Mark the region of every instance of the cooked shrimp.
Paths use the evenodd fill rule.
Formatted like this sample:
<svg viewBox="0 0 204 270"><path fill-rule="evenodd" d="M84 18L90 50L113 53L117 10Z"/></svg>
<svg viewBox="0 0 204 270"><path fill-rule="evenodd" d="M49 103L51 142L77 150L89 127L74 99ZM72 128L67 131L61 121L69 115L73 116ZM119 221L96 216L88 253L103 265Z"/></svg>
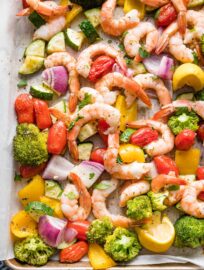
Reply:
<svg viewBox="0 0 204 270"><path fill-rule="evenodd" d="M61 208L64 214L68 219L72 221L79 220L86 220L89 215L91 211L91 197L85 186L82 181L76 174L72 173L70 173L69 177L73 183L74 184L67 184L61 198ZM79 200L79 204L81 205L78 205L78 199Z"/></svg>
<svg viewBox="0 0 204 270"><path fill-rule="evenodd" d="M140 179L145 175L146 175L151 172L152 167L152 163L142 163L136 162L136 161L129 164L121 164L117 163L117 160L119 148L119 134L117 133L113 133L115 134L110 134L108 137L108 148L104 156L104 164L105 168L110 174L119 179L127 180L131 180Z"/></svg>
<svg viewBox="0 0 204 270"><path fill-rule="evenodd" d="M132 28L138 24L140 20L138 10L134 9L129 12L123 17L118 19L114 19L114 12L116 5L117 0L106 0L101 9L100 16L101 26L104 32L110 35L115 36L119 36L129 29Z"/></svg>
<svg viewBox="0 0 204 270"><path fill-rule="evenodd" d="M107 44L101 42L90 46L84 50L80 53L77 62L77 70L80 75L85 78L87 78L89 74L91 67L93 59L94 58L97 56L103 55L107 55L115 59L115 60L123 71L126 73L127 67L124 59L123 56L120 51L117 50L111 46Z"/></svg>
<svg viewBox="0 0 204 270"><path fill-rule="evenodd" d="M135 197L140 195L145 194L150 190L150 183L148 181L142 180L135 183L129 185L123 189L120 195L120 199L119 203L120 207L124 207L126 205L127 201Z"/></svg>
<svg viewBox="0 0 204 270"><path fill-rule="evenodd" d="M106 202L107 197L117 189L118 185L118 180L114 179L110 179L112 180L103 180L102 182L107 185L108 188L103 190L95 189L93 190L92 199L92 206L93 214L96 218L109 217L114 225L115 226L128 227L135 224L135 221L124 216L120 215L113 214L107 209Z"/></svg>
<svg viewBox="0 0 204 270"><path fill-rule="evenodd" d="M122 88L126 90L126 92L130 93L130 94L140 98L146 105L150 107L151 103L147 95L142 88L137 82L132 79L125 76L118 72L113 72L115 73L110 73L104 76L96 83L95 87L98 92L103 96L105 103L110 104L110 105L114 104L116 100L117 92L111 91L110 90L115 87ZM131 104L127 103L127 104L128 108ZM133 99L132 102L134 101ZM127 102L127 98L126 101Z"/></svg>
<svg viewBox="0 0 204 270"><path fill-rule="evenodd" d="M42 39L46 41L49 41L54 35L63 30L66 24L66 20L64 16L59 16L61 17L54 18L43 25L35 31L33 36L33 40L40 39Z"/></svg>
<svg viewBox="0 0 204 270"><path fill-rule="evenodd" d="M94 102L101 103L105 103L104 100L103 96L98 93L98 91L92 88L88 87L82 87L79 92L78 96L79 100L83 100L87 94L88 96L89 94L91 102L89 103L96 103Z"/></svg>
<svg viewBox="0 0 204 270"><path fill-rule="evenodd" d="M69 108L70 112L74 112L76 108L78 100L78 95L80 88L80 84L77 70L76 69L76 62L75 58L71 56L68 52L57 52L59 53L54 53L46 58L45 62L44 63L45 67L48 68L55 66L60 66L60 65L64 66L67 70L69 74L70 98L69 96Z"/></svg>
<svg viewBox="0 0 204 270"><path fill-rule="evenodd" d="M171 131L168 125L162 123L158 121L150 120L139 120L137 121L130 122L126 125L129 127L134 128L139 128L147 126L152 128L158 131L161 135L161 137L156 141L154 141L150 143L144 147L148 155L153 156L166 154L170 152L173 149L174 145L174 136Z"/></svg>
<svg viewBox="0 0 204 270"><path fill-rule="evenodd" d="M158 192L163 188L168 185L186 185L188 182L184 179L179 178L171 175L167 175L161 174L152 179L151 186L151 190L154 192Z"/></svg>
<svg viewBox="0 0 204 270"><path fill-rule="evenodd" d="M68 133L68 144L69 150L71 154L74 159L78 160L78 151L76 139L77 139L79 133L82 126L91 121L94 120L104 119L109 125L110 126L107 131L107 135L109 133L115 132L118 128L120 121L120 112L115 108L109 105L101 103L95 103L86 106L72 116L72 119L73 127Z"/></svg>
<svg viewBox="0 0 204 270"><path fill-rule="evenodd" d="M65 13L67 10L67 6L60 6L56 3L53 1L48 1L42 2L39 0L26 0L26 2L29 6L29 8L24 9L20 11L17 15L18 16L26 16L32 13L33 9L34 10L38 13L46 16L51 17L65 14Z"/></svg>
<svg viewBox="0 0 204 270"><path fill-rule="evenodd" d="M141 2L149 6L157 8L162 6L170 2L168 1L170 0L141 0Z"/></svg>
<svg viewBox="0 0 204 270"><path fill-rule="evenodd" d="M188 108L189 111L195 111L203 120L204 118L204 101L194 101L196 102L185 100L177 100L175 101L174 101L170 104L166 105L159 111L154 115L153 119L155 120L164 122L168 116L169 116L176 111L176 109L180 107L184 107Z"/></svg>
<svg viewBox="0 0 204 270"><path fill-rule="evenodd" d="M184 41L181 34L177 32L177 33L172 36L169 40L169 52L179 61L183 63L191 63L194 61L193 50L187 47L184 43Z"/></svg>
<svg viewBox="0 0 204 270"><path fill-rule="evenodd" d="M165 204L169 206L172 206L179 202L182 198L184 191L187 186L186 184L185 186L181 186L180 185L179 190L173 191L169 191L168 197L165 200Z"/></svg>
<svg viewBox="0 0 204 270"><path fill-rule="evenodd" d="M127 53L130 57L135 57L135 62L140 62L142 59L139 54L139 50L141 47L140 42L145 36L146 38L146 42L144 46L144 49L149 53L153 51L156 47L158 41L159 35L159 34L156 28L152 23L148 22L140 22L136 27L128 31L126 35L125 34L124 43L125 49Z"/></svg>
<svg viewBox="0 0 204 270"><path fill-rule="evenodd" d="M198 196L200 192L204 191L204 180L199 180L201 181L196 181L189 184L184 191L181 201L181 207L184 212L188 214L197 218L204 218L204 202L197 199L197 195Z"/></svg>
<svg viewBox="0 0 204 270"><path fill-rule="evenodd" d="M157 95L161 106L171 103L172 99L169 91L164 84L162 80L156 77L155 79L155 75L148 73L144 74L140 74L134 77L134 79L137 83L141 85L141 86L144 90L151 89L155 91Z"/></svg>

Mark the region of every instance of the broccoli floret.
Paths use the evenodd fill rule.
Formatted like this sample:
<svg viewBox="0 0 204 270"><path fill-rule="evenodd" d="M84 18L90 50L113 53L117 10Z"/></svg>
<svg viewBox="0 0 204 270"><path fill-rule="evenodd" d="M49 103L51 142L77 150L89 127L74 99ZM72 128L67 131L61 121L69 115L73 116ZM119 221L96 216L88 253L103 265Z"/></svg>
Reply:
<svg viewBox="0 0 204 270"><path fill-rule="evenodd" d="M14 246L14 250L15 258L22 262L28 263L28 264L36 266L41 266L46 264L49 258L50 257L55 253L55 249L45 244L40 237L36 236L30 236L32 237L27 237L26 239L21 241L17 241Z"/></svg>
<svg viewBox="0 0 204 270"><path fill-rule="evenodd" d="M137 256L141 248L141 246L138 241L136 234L135 234L124 228L118 227L117 227L112 235L111 235L106 238L106 242L104 248L107 253L116 261L120 261L120 262L124 261L128 261L132 259Z"/></svg>
<svg viewBox="0 0 204 270"><path fill-rule="evenodd" d="M128 201L127 204L127 209L126 213L128 217L138 220L140 220L146 218L150 218L152 215L152 209L150 200L148 196L144 195L136 197L133 199Z"/></svg>
<svg viewBox="0 0 204 270"><path fill-rule="evenodd" d="M204 219L198 219L194 217L190 216L183 216L177 220L174 226L175 226L175 231L176 235L174 245L177 247L181 247L179 248L186 247L195 248L204 245Z"/></svg>
<svg viewBox="0 0 204 270"><path fill-rule="evenodd" d="M175 114L169 118L168 124L172 131L175 135L179 134L182 130L187 129L189 129L195 131L199 128L198 127L199 117L197 116L195 112L187 110L189 109L185 107L181 107L179 108L178 108Z"/></svg>
<svg viewBox="0 0 204 270"><path fill-rule="evenodd" d="M105 243L106 239L106 237L112 234L114 229L114 228L109 218L107 217L102 218L104 219L97 219L93 221L92 222L87 233L87 240L91 243L97 243L102 245Z"/></svg>
<svg viewBox="0 0 204 270"><path fill-rule="evenodd" d="M40 131L37 126L36 126L32 124L19 124L16 129L17 133L14 138L13 143L14 159L19 162L23 165L28 165L35 166L39 165L48 160L47 141L47 133L40 132Z"/></svg>
<svg viewBox="0 0 204 270"><path fill-rule="evenodd" d="M101 6L105 0L93 0L95 1L91 0L71 0L71 2L82 6L85 9L89 9Z"/></svg>
<svg viewBox="0 0 204 270"><path fill-rule="evenodd" d="M152 210L155 211L163 211L168 207L164 204L164 200L168 197L169 192L167 191L163 192L155 193L151 191L149 192L147 193L149 194L147 194L150 199L152 207Z"/></svg>

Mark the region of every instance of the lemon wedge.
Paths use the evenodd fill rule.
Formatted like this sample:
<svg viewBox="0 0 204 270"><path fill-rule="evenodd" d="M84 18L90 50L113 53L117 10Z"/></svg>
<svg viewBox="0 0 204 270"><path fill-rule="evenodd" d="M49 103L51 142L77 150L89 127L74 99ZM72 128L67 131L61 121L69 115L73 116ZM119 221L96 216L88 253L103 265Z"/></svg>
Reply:
<svg viewBox="0 0 204 270"><path fill-rule="evenodd" d="M156 253L165 252L170 248L174 241L175 236L175 232L173 224L171 222L167 216L165 216L161 217L161 213L159 212L155 212L152 218L152 222L145 225L141 228L136 228L136 231L138 235L139 240L142 246L147 249Z"/></svg>
<svg viewBox="0 0 204 270"><path fill-rule="evenodd" d="M190 63L186 63L181 65L175 70L173 77L173 89L175 92L178 88L179 89L185 85L191 86L192 87L197 91L201 90L204 86L204 72L200 67L195 64Z"/></svg>

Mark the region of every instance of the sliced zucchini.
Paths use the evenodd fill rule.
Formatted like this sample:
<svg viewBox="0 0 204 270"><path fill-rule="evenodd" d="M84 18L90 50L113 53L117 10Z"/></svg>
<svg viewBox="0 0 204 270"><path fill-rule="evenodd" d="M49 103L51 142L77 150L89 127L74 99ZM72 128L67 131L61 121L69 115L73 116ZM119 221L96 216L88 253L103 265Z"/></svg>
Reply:
<svg viewBox="0 0 204 270"><path fill-rule="evenodd" d="M30 56L45 57L45 41L41 40L36 40L32 42L31 42L27 48L26 48L25 52L25 56Z"/></svg>
<svg viewBox="0 0 204 270"><path fill-rule="evenodd" d="M79 160L90 160L91 152L93 148L93 143L91 142L84 142L86 143L82 143L78 145Z"/></svg>
<svg viewBox="0 0 204 270"><path fill-rule="evenodd" d="M196 179L196 175L192 174L193 175L179 175L179 177L185 180L190 183L194 182Z"/></svg>
<svg viewBox="0 0 204 270"><path fill-rule="evenodd" d="M43 17L42 17L35 11L33 11L29 16L28 18L33 25L37 28L38 28L45 24L46 22Z"/></svg>
<svg viewBox="0 0 204 270"><path fill-rule="evenodd" d="M97 27L100 23L100 9L98 8L94 8L89 10L88 10L84 12L84 14L89 21L91 22L94 27Z"/></svg>
<svg viewBox="0 0 204 270"><path fill-rule="evenodd" d="M50 54L54 53L55 52L62 52L66 51L65 38L64 33L62 32L60 32L58 33L50 39L50 40L47 46L47 53Z"/></svg>
<svg viewBox="0 0 204 270"><path fill-rule="evenodd" d="M91 122L90 122L86 124L81 128L78 138L80 142L82 142L86 140L88 138L96 134L98 130L97 129L97 122L95 121Z"/></svg>
<svg viewBox="0 0 204 270"><path fill-rule="evenodd" d="M75 50L79 51L81 47L84 40L84 34L82 32L78 32L70 28L68 28L65 32L65 36L67 45L74 49Z"/></svg>
<svg viewBox="0 0 204 270"><path fill-rule="evenodd" d="M40 217L44 215L46 215L53 216L54 210L49 206L44 203L38 201L35 201L28 203L25 208L25 210L32 218L38 222Z"/></svg>
<svg viewBox="0 0 204 270"><path fill-rule="evenodd" d="M137 74L142 74L147 73L147 71L144 65L145 64L140 63L136 63L134 60L131 65L131 67L134 71L134 76L139 75Z"/></svg>
<svg viewBox="0 0 204 270"><path fill-rule="evenodd" d="M64 249L74 244L77 240L78 239L74 239L72 242L68 243L64 241L60 243L57 247L57 249Z"/></svg>
<svg viewBox="0 0 204 270"><path fill-rule="evenodd" d="M24 61L23 65L20 68L19 73L23 75L27 75L32 74L38 71L43 67L44 63L44 58L36 56L27 56Z"/></svg>
<svg viewBox="0 0 204 270"><path fill-rule="evenodd" d="M194 93L183 93L185 94L181 94L176 97L176 100L188 100L192 101L194 98Z"/></svg>
<svg viewBox="0 0 204 270"><path fill-rule="evenodd" d="M54 95L53 91L48 88L47 87L42 85L37 85L39 86L31 86L30 89L30 93L33 97L38 98L44 100L52 100Z"/></svg>
<svg viewBox="0 0 204 270"><path fill-rule="evenodd" d="M190 0L188 4L188 8L193 8L201 5L204 4L204 0Z"/></svg>
<svg viewBox="0 0 204 270"><path fill-rule="evenodd" d="M51 180L46 180L45 183L45 196L47 196L47 197L59 200L61 197L63 191L59 183L55 181Z"/></svg>
<svg viewBox="0 0 204 270"><path fill-rule="evenodd" d="M99 40L101 40L101 39L98 33L90 21L86 20L82 21L79 25L80 28L86 37L88 39L89 43L93 43Z"/></svg>

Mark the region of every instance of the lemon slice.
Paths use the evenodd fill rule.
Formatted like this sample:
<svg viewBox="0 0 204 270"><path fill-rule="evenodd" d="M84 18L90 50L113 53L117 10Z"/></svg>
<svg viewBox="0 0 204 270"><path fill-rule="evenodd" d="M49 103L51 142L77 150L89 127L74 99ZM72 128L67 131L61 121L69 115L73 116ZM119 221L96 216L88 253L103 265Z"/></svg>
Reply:
<svg viewBox="0 0 204 270"><path fill-rule="evenodd" d="M185 85L191 86L192 87L197 91L201 90L204 86L204 73L202 69L198 66L194 64L190 63L186 63L181 65L175 70L173 77L173 89L175 92L178 88L179 89Z"/></svg>
<svg viewBox="0 0 204 270"><path fill-rule="evenodd" d="M157 253L164 252L165 252L170 248L174 241L175 236L175 232L173 224L171 222L167 216L163 216L163 218L161 217L161 213L157 212L155 212L151 223L146 225L142 228L136 228L138 235L139 240L142 246L149 250Z"/></svg>

